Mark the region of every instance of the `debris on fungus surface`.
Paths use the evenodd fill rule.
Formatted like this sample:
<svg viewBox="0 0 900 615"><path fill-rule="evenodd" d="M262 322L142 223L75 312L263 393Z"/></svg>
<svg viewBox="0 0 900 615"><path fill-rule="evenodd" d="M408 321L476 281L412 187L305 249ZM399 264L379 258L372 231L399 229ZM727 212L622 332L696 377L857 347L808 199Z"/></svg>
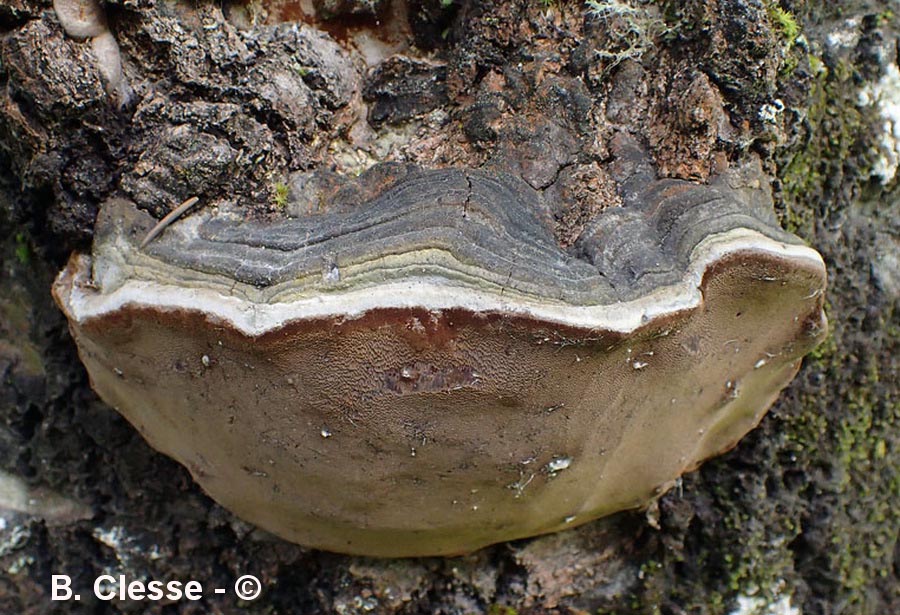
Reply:
<svg viewBox="0 0 900 615"><path fill-rule="evenodd" d="M557 244L545 196L514 175L466 168L411 171L373 198L306 216L249 222L214 210L196 210L140 249L155 220L128 200L114 198L101 207L92 254L75 254L54 285L54 296L65 313L96 392L137 427L153 446L180 461L211 496L240 516L291 541L333 551L381 556L460 554L494 543L569 528L615 511L645 506L701 461L730 448L755 425L798 368L800 359L824 337L826 326L822 308L826 272L819 254L776 225L766 176L753 158L702 183L659 178L636 145L619 138L611 166L623 203L598 213L568 252Z"/></svg>

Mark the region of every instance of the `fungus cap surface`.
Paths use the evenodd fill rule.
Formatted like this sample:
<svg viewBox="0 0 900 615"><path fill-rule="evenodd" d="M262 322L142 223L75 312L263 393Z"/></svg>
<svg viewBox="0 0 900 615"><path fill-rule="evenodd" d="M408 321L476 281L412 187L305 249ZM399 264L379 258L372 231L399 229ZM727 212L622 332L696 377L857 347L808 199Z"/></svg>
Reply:
<svg viewBox="0 0 900 615"><path fill-rule="evenodd" d="M279 222L247 223L200 211L177 223L142 251L137 246L155 221L126 200L109 201L100 212L92 256L75 255L54 286L96 391L141 431L152 445L183 463L211 496L241 516L291 541L333 551L383 556L459 554L496 542L568 528L616 511L645 505L704 459L728 449L755 425L826 331L822 307L825 272L821 257L775 224L765 178L755 163L725 173L708 185L656 179L637 157L622 157L620 173L624 207L603 212L582 235L575 253L557 247L539 194L512 176L469 170L425 171L408 176L373 200L346 210Z"/></svg>

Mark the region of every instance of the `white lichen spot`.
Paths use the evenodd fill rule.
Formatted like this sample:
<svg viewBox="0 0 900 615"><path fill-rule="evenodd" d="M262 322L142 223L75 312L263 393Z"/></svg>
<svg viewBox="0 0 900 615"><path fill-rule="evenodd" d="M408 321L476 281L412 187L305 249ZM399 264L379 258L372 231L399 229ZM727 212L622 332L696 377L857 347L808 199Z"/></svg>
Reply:
<svg viewBox="0 0 900 615"><path fill-rule="evenodd" d="M634 370L639 370L643 369L648 366L648 363L644 361L636 360L632 362L632 366Z"/></svg>
<svg viewBox="0 0 900 615"><path fill-rule="evenodd" d="M754 365L754 369L758 369L762 367L767 364L767 359L765 358L760 358Z"/></svg>
<svg viewBox="0 0 900 615"><path fill-rule="evenodd" d="M208 355L202 355L201 360L202 365L207 368L210 367L211 363L210 359Z"/></svg>
<svg viewBox="0 0 900 615"><path fill-rule="evenodd" d="M370 612L375 610L379 604L378 600L373 596L363 596L359 595L354 597L353 604L355 607L363 612Z"/></svg>
<svg viewBox="0 0 900 615"><path fill-rule="evenodd" d="M761 106L758 112L758 117L761 122L775 125L785 108L784 102L779 99L774 99L771 103L767 103Z"/></svg>
<svg viewBox="0 0 900 615"><path fill-rule="evenodd" d="M859 91L858 105L862 107L874 106L881 117L882 123L882 128L879 138L881 151L872 168L872 176L879 178L882 184L887 184L894 179L900 166L900 69L895 63L888 63L884 74L878 82L869 84Z"/></svg>
<svg viewBox="0 0 900 615"><path fill-rule="evenodd" d="M328 429L323 427L320 431L320 435L321 437L326 439L332 437L332 432Z"/></svg>
<svg viewBox="0 0 900 615"><path fill-rule="evenodd" d="M93 537L106 546L117 552L122 548L124 543L127 542L126 535L124 528L120 526L114 526L108 529L103 527L96 528L93 532Z"/></svg>
<svg viewBox="0 0 900 615"><path fill-rule="evenodd" d="M100 527L95 528L92 533L93 537L99 542L112 550L123 568L133 568L133 562L145 559L155 560L163 558L164 554L156 544L148 549L143 547L136 538L128 534L123 526L113 526L108 528ZM122 571L108 570L107 574L117 575Z"/></svg>
<svg viewBox="0 0 900 615"><path fill-rule="evenodd" d="M17 550L23 547L31 537L31 532L26 526L16 525L12 529L9 534L0 538L0 557L4 557Z"/></svg>
<svg viewBox="0 0 900 615"><path fill-rule="evenodd" d="M16 575L27 569L30 565L34 563L34 558L30 556L21 556L13 561L7 568L7 572L11 575Z"/></svg>
<svg viewBox="0 0 900 615"><path fill-rule="evenodd" d="M606 36L614 43L608 47L614 51L597 49L595 53L612 67L627 59L640 59L644 53L653 48L659 37L668 32L668 28L656 8L638 0L587 0L585 7L589 17L603 21L607 31Z"/></svg>
<svg viewBox="0 0 900 615"><path fill-rule="evenodd" d="M757 596L746 596L742 595L737 597L737 608L728 615L802 615L799 608L792 606L791 601L789 596L784 596L772 603L768 603L763 599Z"/></svg>
<svg viewBox="0 0 900 615"><path fill-rule="evenodd" d="M573 522L576 518L576 515L569 515L564 518L564 523L568 524Z"/></svg>
<svg viewBox="0 0 900 615"><path fill-rule="evenodd" d="M847 19L833 30L826 38L826 46L831 49L836 51L840 49L850 49L856 47L859 41L860 35L860 19L855 17Z"/></svg>

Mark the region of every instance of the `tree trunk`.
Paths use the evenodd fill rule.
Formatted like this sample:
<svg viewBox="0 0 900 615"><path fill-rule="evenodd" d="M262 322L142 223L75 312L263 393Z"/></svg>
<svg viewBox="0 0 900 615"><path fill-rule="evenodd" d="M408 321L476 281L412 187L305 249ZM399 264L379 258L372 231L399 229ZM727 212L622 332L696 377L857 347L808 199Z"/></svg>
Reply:
<svg viewBox="0 0 900 615"><path fill-rule="evenodd" d="M544 612L885 614L900 612L900 410L898 362L900 271L898 18L887 1L747 0L602 0L585 4L567 0L367 0L301 2L108 0L97 32L78 37L46 0L3 0L0 9L0 374L0 612L12 613L131 612L202 613L540 613ZM608 168L617 134L640 142L661 176L706 183L727 168L757 155L770 176L779 222L821 252L828 268L829 334L762 422L730 452L707 462L643 511L619 513L569 531L493 546L463 557L383 560L324 553L283 541L235 517L206 496L182 466L153 450L128 423L93 392L49 287L72 251L89 251L97 211L109 197L124 196L158 218L194 194L208 207L236 208L255 220L316 207L316 199L335 202L378 190L409 168L484 167L511 172L545 195L560 246L570 250L586 224L617 200L617 185ZM198 580L205 589L201 601L101 603L90 589L101 573L141 580ZM213 593L246 573L261 579L263 594L252 602ZM51 575L69 574L81 602L51 601Z"/></svg>

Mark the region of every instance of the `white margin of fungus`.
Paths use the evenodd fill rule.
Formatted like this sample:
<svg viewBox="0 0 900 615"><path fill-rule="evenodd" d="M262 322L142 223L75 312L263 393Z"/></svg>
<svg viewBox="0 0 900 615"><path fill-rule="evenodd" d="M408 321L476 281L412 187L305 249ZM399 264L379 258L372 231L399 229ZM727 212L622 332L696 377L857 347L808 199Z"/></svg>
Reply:
<svg viewBox="0 0 900 615"><path fill-rule="evenodd" d="M162 310L183 310L199 312L214 320L227 323L245 335L258 336L295 321L330 318L351 320L377 309L403 308L435 311L462 309L478 313L499 313L580 328L611 331L627 334L656 319L699 306L703 300L699 288L705 273L709 268L731 255L751 252L793 261L805 267L824 270L824 263L817 251L804 245L793 245L774 240L750 229L740 228L708 236L694 248L688 268L680 283L658 289L638 299L605 305L579 305L546 303L520 296L506 297L494 292L461 287L436 277L415 278L402 282L390 282L377 287L339 291L284 302L258 303L209 288L180 286L127 278L114 290L104 295L91 282L90 256L81 255L68 267L58 276L55 286L70 318L78 322L105 316L128 306Z"/></svg>

